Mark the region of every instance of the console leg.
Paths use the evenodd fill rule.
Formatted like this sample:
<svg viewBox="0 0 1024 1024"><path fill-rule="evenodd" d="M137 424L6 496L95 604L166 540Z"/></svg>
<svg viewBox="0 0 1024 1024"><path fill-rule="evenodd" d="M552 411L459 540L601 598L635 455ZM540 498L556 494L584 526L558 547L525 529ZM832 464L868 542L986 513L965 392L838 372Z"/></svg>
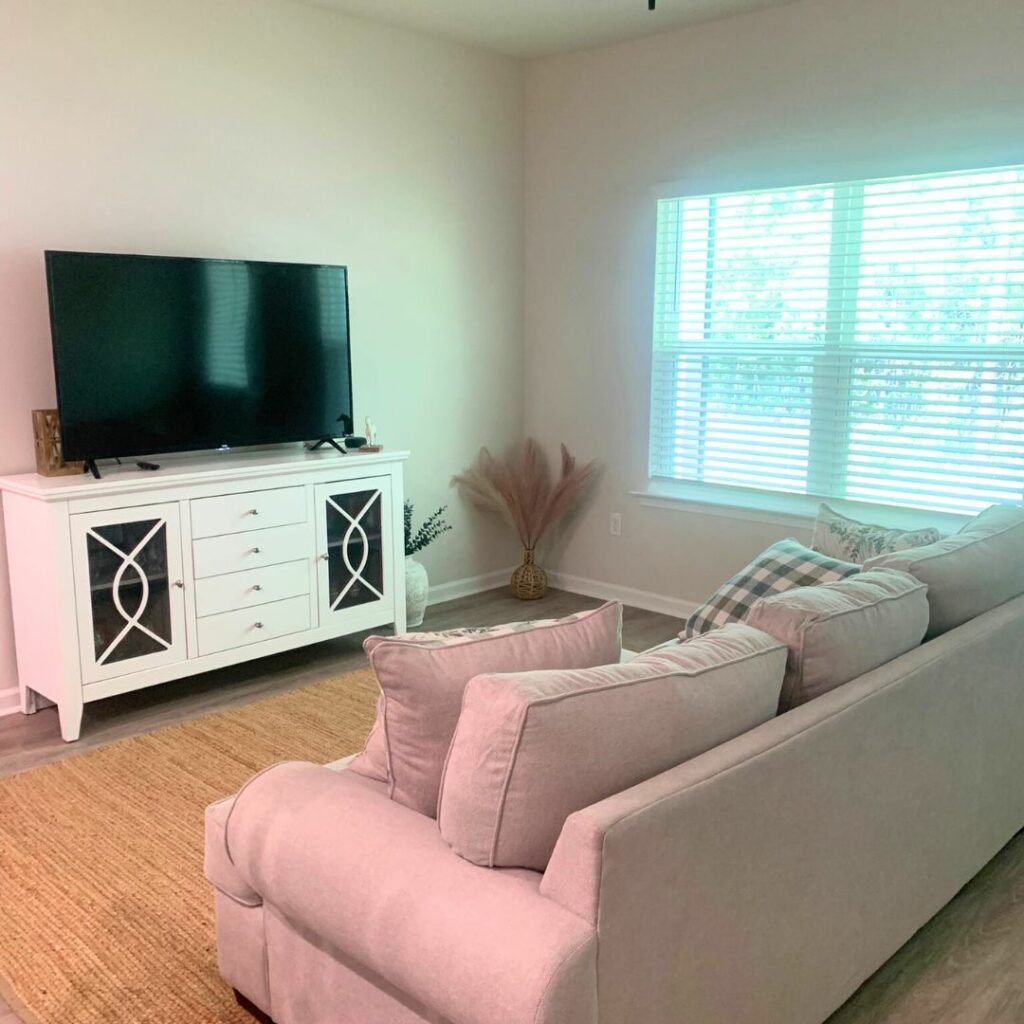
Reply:
<svg viewBox="0 0 1024 1024"><path fill-rule="evenodd" d="M272 1018L268 1015L235 988L234 993L237 1004L257 1021L261 1024L274 1024Z"/></svg>
<svg viewBox="0 0 1024 1024"><path fill-rule="evenodd" d="M79 739L83 714L83 703L80 696L78 699L63 699L58 706L58 711L62 737L65 742L74 742Z"/></svg>

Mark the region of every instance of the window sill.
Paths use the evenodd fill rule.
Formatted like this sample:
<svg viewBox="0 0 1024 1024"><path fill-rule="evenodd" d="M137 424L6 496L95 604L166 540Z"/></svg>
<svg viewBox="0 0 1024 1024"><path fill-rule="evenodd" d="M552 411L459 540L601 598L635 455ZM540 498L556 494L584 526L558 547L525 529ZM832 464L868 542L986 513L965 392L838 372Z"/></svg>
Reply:
<svg viewBox="0 0 1024 1024"><path fill-rule="evenodd" d="M805 495L659 479L649 481L647 490L630 492L642 506L798 529L812 530L821 501L825 501L838 512L858 520L897 529L917 529L933 526L945 533L957 532L971 516L919 508L867 503Z"/></svg>

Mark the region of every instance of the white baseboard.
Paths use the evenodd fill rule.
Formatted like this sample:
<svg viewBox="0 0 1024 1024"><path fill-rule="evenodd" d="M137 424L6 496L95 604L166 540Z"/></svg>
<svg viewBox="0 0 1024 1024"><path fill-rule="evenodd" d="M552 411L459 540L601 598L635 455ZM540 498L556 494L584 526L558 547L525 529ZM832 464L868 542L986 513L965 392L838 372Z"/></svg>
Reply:
<svg viewBox="0 0 1024 1024"><path fill-rule="evenodd" d="M559 572L551 571L548 575L548 582L555 588L606 600L617 600L628 605L665 614L684 620L698 607L698 603L679 598ZM501 570L430 586L429 606L483 592L507 584L514 567L510 567Z"/></svg>
<svg viewBox="0 0 1024 1024"><path fill-rule="evenodd" d="M19 690L16 686L0 690L0 716L11 714L20 711L20 703Z"/></svg>
<svg viewBox="0 0 1024 1024"><path fill-rule="evenodd" d="M660 613L684 620L698 607L698 603L679 598L639 589L586 578L556 571L548 573L549 583L556 588L592 597L608 600L616 600L628 605Z"/></svg>
<svg viewBox="0 0 1024 1024"><path fill-rule="evenodd" d="M508 583L514 568L511 566L504 569L431 586L428 601L429 606L460 598L477 594L503 585Z"/></svg>

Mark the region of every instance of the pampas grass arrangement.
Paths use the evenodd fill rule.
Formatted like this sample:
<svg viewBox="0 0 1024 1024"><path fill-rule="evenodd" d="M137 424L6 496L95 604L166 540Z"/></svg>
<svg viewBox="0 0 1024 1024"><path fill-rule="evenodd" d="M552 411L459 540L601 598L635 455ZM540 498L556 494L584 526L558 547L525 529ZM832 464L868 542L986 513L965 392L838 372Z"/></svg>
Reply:
<svg viewBox="0 0 1024 1024"><path fill-rule="evenodd" d="M459 487L479 507L499 515L515 530L524 548L524 561L513 573L511 582L513 594L524 601L542 597L546 590L546 573L534 560L536 547L548 530L578 505L599 470L596 460L579 466L563 443L561 447L561 465L559 478L553 481L547 457L538 442L531 437L512 448L503 458L496 457L486 448L482 448L475 464L453 478L452 484Z"/></svg>

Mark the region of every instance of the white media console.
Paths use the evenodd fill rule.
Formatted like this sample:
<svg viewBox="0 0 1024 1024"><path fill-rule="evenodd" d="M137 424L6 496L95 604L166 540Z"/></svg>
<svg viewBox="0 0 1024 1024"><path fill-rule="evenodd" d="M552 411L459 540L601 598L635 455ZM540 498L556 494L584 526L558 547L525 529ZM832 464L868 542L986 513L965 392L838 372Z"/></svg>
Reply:
<svg viewBox="0 0 1024 1024"><path fill-rule="evenodd" d="M1 478L22 712L35 712L40 695L58 706L62 737L69 742L79 737L84 703L369 628L392 624L399 633L405 630L402 467L408 452L354 454L291 449L161 458L160 471L144 471L132 466L105 468L101 481L85 476L46 478L33 473Z"/></svg>

